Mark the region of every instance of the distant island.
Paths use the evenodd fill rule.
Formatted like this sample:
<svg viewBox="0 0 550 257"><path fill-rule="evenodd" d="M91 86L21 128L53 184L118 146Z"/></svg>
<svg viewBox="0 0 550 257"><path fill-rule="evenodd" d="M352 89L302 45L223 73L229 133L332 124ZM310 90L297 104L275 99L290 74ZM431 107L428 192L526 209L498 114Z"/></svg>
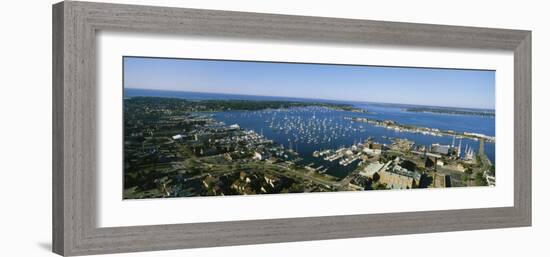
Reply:
<svg viewBox="0 0 550 257"><path fill-rule="evenodd" d="M495 113L492 111L484 111L480 110L480 111L471 110L457 109L444 108L422 107L413 107L405 109L405 111L410 112L417 112L417 113L421 112L428 113L447 114L466 115L485 116L490 117L494 117Z"/></svg>

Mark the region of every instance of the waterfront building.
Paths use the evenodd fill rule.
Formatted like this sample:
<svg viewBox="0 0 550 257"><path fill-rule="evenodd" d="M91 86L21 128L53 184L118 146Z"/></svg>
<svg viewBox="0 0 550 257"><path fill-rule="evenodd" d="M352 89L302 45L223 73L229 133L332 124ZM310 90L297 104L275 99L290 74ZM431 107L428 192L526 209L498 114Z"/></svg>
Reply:
<svg viewBox="0 0 550 257"><path fill-rule="evenodd" d="M432 152L444 155L448 155L451 148L451 146L449 145L441 145L437 143L436 144L432 144L431 152L432 150Z"/></svg>
<svg viewBox="0 0 550 257"><path fill-rule="evenodd" d="M433 186L436 188L440 188L449 187L450 185L450 179L448 176L448 175L437 173L435 173L433 177Z"/></svg>
<svg viewBox="0 0 550 257"><path fill-rule="evenodd" d="M375 162L370 164L358 173L362 176L371 178L375 175L374 174L379 172L383 169L385 165L384 164L379 162Z"/></svg>
<svg viewBox="0 0 550 257"><path fill-rule="evenodd" d="M382 145L378 143L369 142L364 145L363 152L367 154L373 155L377 155L381 154L382 150Z"/></svg>
<svg viewBox="0 0 550 257"><path fill-rule="evenodd" d="M392 161L390 161L385 165L386 169L380 170L379 174L381 183L385 183L389 188L394 189L409 189L418 187L421 179L421 174L415 171L408 170L400 165L402 160L398 157Z"/></svg>

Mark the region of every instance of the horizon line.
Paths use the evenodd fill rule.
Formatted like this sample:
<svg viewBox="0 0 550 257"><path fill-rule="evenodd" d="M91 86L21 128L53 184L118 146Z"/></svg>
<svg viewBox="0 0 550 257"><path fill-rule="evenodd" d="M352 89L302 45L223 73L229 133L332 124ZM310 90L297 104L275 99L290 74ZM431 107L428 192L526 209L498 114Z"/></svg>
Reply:
<svg viewBox="0 0 550 257"><path fill-rule="evenodd" d="M160 91L175 92L194 93L217 94L221 94L239 96L255 96L262 97L285 98L303 99L314 100L338 101L347 102L369 103L380 104L384 104L405 105L424 106L446 108L462 108L483 110L487 110L496 111L495 108L466 107L456 106L450 106L428 105L416 104L406 103L384 102L369 101L361 100L349 100L337 99L315 98L304 97L286 96L280 96L262 95L244 94L217 92L192 91L186 90L163 89L143 88L125 87L124 85L123 89L132 89L143 90Z"/></svg>

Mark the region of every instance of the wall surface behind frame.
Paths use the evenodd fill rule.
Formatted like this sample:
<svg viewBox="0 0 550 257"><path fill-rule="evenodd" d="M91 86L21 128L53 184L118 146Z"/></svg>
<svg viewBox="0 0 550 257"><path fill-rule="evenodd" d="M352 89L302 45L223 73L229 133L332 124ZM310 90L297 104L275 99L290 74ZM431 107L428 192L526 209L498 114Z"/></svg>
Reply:
<svg viewBox="0 0 550 257"><path fill-rule="evenodd" d="M547 237L550 232L550 208L547 198L550 194L548 166L545 148L550 142L546 134L550 129L550 123L544 110L550 109L549 92L550 79L546 71L550 65L550 27L546 25L547 15L544 1L516 1L509 3L494 0L482 1L423 1L390 0L369 2L356 0L326 1L305 0L299 1L284 0L270 1L236 0L231 1L215 0L176 1L126 0L116 2L165 5L198 8L366 19L524 29L533 30L533 227L512 229L475 231L305 242L127 254L117 256L288 256L338 256L344 254L356 255L423 256L463 256L467 255L508 256L543 253L547 253ZM1 239L0 256L56 256L50 252L51 242L51 26L51 5L56 1L29 0L4 2L0 17L2 29L0 87L3 91L0 95L0 136L0 158L1 190L0 235Z"/></svg>

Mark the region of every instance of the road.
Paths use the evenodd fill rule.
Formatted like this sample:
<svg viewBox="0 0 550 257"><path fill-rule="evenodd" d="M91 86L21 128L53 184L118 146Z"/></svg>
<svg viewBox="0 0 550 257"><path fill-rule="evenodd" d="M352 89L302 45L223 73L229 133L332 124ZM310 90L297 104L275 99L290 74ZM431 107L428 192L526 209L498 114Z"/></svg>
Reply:
<svg viewBox="0 0 550 257"><path fill-rule="evenodd" d="M237 166L233 164L224 164L205 162L208 159L213 159L217 157L224 157L220 155L218 156L211 156L203 158L191 158L179 163L172 163L176 166L182 167L203 166L208 167L208 174L222 176L245 169L257 170L261 170L267 173L273 173L276 175L286 177L291 177L300 180L307 180L325 186L339 188L343 188L348 184L351 179L349 175L343 181L332 181L313 176L305 172L296 170L280 165L257 161L242 163ZM207 174L199 174L187 179L198 179ZM197 163L190 163L192 162L199 162Z"/></svg>

